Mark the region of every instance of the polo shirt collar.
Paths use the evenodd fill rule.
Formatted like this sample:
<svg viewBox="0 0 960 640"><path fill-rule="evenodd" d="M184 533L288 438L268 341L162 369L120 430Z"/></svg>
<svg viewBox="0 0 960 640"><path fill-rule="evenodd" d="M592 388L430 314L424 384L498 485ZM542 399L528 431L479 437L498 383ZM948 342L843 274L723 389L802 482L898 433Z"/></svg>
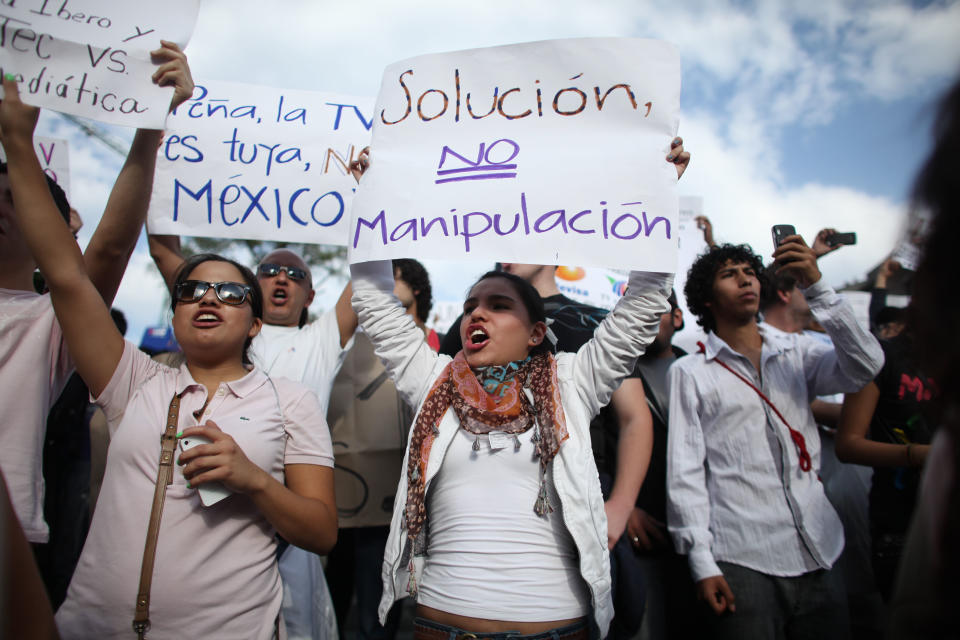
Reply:
<svg viewBox="0 0 960 640"><path fill-rule="evenodd" d="M244 376L238 379L230 381L224 383L235 396L242 399L266 383L268 378L264 372L260 369L255 367ZM194 380L186 363L180 365L176 386L176 393L181 394L192 386L203 388L202 385Z"/></svg>

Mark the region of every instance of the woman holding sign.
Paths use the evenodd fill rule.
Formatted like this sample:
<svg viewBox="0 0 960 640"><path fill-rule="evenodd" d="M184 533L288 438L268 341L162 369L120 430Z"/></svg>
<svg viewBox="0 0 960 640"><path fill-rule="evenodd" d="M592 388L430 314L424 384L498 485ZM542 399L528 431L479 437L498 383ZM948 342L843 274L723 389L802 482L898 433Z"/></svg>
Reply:
<svg viewBox="0 0 960 640"><path fill-rule="evenodd" d="M604 638L613 615L606 520L589 434L589 422L610 397L657 332L661 315L667 311L673 275L631 272L628 291L596 331L593 338L576 353L553 354L541 297L529 283L508 273L488 272L473 286L466 300L460 332L464 349L454 358L438 355L423 342L422 334L393 296L393 271L389 260L352 264L353 303L363 327L407 403L419 409L411 431L384 559L384 591L379 611L382 620L395 599L411 593L418 601L415 639L446 638L452 633L493 634L511 632L512 637L588 638L591 619Z"/></svg>
<svg viewBox="0 0 960 640"><path fill-rule="evenodd" d="M114 426L103 486L90 532L57 622L61 636L81 638L132 637L131 622L141 638L148 628L152 637L273 638L277 634L282 592L275 556L274 530L297 545L322 553L334 545L338 525L334 503L331 441L316 396L303 386L284 380L273 380L247 363L246 348L261 327L263 301L257 279L247 268L215 255L194 256L181 267L173 291L173 328L186 360L178 370L157 363L123 340L85 270L79 248L57 212L33 148L32 136L39 111L20 102L16 83L6 79L0 115L16 217L23 236L45 277L69 350L78 371ZM159 84L170 82L161 66Z"/></svg>

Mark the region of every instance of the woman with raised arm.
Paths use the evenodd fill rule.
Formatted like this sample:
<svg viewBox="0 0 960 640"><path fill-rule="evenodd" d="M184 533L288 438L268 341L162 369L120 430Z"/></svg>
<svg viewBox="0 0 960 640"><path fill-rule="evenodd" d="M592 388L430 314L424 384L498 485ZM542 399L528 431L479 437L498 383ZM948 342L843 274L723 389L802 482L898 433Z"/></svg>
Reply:
<svg viewBox="0 0 960 640"><path fill-rule="evenodd" d="M589 422L610 397L657 332L661 315L666 312L673 275L631 272L628 291L596 331L593 338L576 353L552 354L541 297L528 282L510 274L495 271L483 275L468 293L460 328L463 350L454 358L437 354L423 341L421 332L394 297L391 261L352 264L353 304L362 325L406 402L417 409L400 480L383 565L384 591L380 607L381 621L395 600L411 593L419 602L413 637L420 640L450 638L469 633L488 638L498 636L577 639L589 637L591 621L604 638L612 617L610 570L603 500L590 442Z"/></svg>
<svg viewBox="0 0 960 640"><path fill-rule="evenodd" d="M141 635L150 627L150 638L274 638L283 594L275 558L274 530L293 543L322 554L333 546L337 531L330 436L316 396L304 387L283 379L273 380L249 365L245 349L262 324L262 296L255 276L245 267L214 255L193 256L179 271L172 297L174 331L186 358L179 370L152 361L120 336L101 297L88 278L79 249L54 206L31 139L39 111L20 102L16 83L6 78L0 116L18 225L50 288L53 304L76 368L111 422L111 440L103 486L91 528L65 601L55 619L64 638L134 637L130 622ZM202 443L187 450L186 441Z"/></svg>

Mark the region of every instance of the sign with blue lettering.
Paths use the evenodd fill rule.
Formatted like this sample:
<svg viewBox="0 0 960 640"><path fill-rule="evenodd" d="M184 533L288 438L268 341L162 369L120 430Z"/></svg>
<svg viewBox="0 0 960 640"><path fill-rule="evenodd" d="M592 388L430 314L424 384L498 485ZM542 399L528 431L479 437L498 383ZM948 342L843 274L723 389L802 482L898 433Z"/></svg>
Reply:
<svg viewBox="0 0 960 640"><path fill-rule="evenodd" d="M13 74L19 83L21 99L30 104L118 125L162 129L173 92L172 87L159 87L150 80L157 67L151 61L149 52L160 47L161 38L185 47L192 33L198 12L199 0L166 0L162 3L125 3L112 0L0 0L0 75Z"/></svg>
<svg viewBox="0 0 960 640"><path fill-rule="evenodd" d="M477 258L538 263L628 267L664 271L675 271L677 210L676 169L665 160L679 125L680 59L674 46L654 40L598 38L538 42L417 57L390 65L385 71L373 116L371 163L355 198L348 238L351 261L411 256L440 259Z"/></svg>
<svg viewBox="0 0 960 640"><path fill-rule="evenodd" d="M192 98L170 115L165 137L159 151L153 194L148 215L150 233L211 237L223 237L346 245L350 204L358 184L347 169L368 142L372 116L372 100L317 92L290 90L234 83L198 83Z"/></svg>

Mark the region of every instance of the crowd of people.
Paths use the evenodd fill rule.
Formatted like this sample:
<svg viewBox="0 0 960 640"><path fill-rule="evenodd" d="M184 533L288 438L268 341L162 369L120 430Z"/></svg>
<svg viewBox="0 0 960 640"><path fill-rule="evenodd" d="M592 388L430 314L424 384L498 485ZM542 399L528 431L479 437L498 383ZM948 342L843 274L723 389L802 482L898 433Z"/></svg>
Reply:
<svg viewBox="0 0 960 640"><path fill-rule="evenodd" d="M822 275L820 259L838 247L827 228L809 244L795 233L776 243L768 261L746 244L717 244L709 220L697 220L708 246L690 267L683 292L674 291L671 273L631 272L626 292L610 312L572 300L558 290L554 265L499 263L469 288L461 315L443 336L425 325L432 303L429 273L414 259L356 263L334 308L310 319L314 290L310 265L287 248L265 254L254 269L214 254L183 255L178 237L150 235L150 252L169 289L178 355L155 359L126 340L110 305L146 216L161 131L138 131L86 253L80 253L64 192L41 170L32 141L39 110L20 101L16 83L7 77L0 109L0 129L8 163L0 166L0 444L2 538L0 632L3 637L345 638L351 614L358 637L390 640L400 634L400 599L415 599L414 639L791 638L954 637L960 632L952 606L960 513L957 321L960 312L946 279L957 234L955 173L960 155L960 83L943 100L932 154L917 181L914 202L932 213L908 310L886 307L886 282L903 269L891 258L876 272L869 330ZM338 510L330 423L385 384L395 398L353 418L352 428L381 443L381 472L395 488L376 516L355 525ZM154 53L157 85L174 87L171 110L191 96L193 84L185 55L166 41ZM58 468L57 487L75 489L89 509L44 510L44 473ZM693 354L672 345L673 336L694 320L706 334ZM691 158L678 137L665 158L681 178ZM44 456L44 442L79 434L84 445ZM93 498L82 486L91 466L104 468ZM102 412L104 428L92 433L87 394ZM351 169L359 180L375 156L365 151ZM100 442L109 441L105 463L96 463ZM680 294L694 318L683 317Z"/></svg>

